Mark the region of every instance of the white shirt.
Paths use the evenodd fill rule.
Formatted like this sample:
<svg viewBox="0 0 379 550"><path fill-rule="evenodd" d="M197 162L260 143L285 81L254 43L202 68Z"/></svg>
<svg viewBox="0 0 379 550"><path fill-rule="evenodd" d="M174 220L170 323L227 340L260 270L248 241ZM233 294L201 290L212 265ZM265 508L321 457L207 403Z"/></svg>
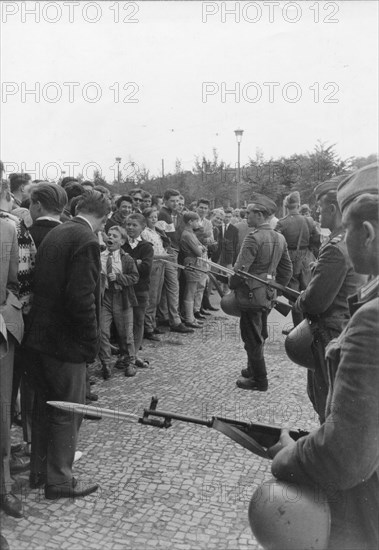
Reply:
<svg viewBox="0 0 379 550"><path fill-rule="evenodd" d="M135 239L133 239L128 236L128 242L131 248L134 249L139 244L137 243L142 241L142 237L140 236Z"/></svg>
<svg viewBox="0 0 379 550"><path fill-rule="evenodd" d="M118 274L122 273L122 269L121 254L119 249L114 251L110 253L111 252L107 249L101 252L101 266L102 266L101 270L103 274L108 275L107 270L107 260L109 255L111 254L112 260L112 273Z"/></svg>

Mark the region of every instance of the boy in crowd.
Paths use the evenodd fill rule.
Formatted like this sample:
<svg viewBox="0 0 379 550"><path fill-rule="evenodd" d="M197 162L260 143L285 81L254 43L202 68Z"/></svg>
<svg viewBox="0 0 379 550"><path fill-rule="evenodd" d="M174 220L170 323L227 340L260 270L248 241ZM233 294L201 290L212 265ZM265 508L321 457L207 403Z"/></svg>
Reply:
<svg viewBox="0 0 379 550"><path fill-rule="evenodd" d="M138 213L134 213L128 216L126 223L127 240L122 246L123 250L129 254L134 260L137 266L139 275L139 279L134 288L137 304L133 306L133 321L134 351L132 348L128 358L124 358L118 365L118 368L125 368L125 376L134 376L136 373L134 366L146 368L150 365L148 361L139 359L137 356L143 340L145 311L149 300L150 275L152 267L153 255L153 245L142 238L141 234L147 225L144 216Z"/></svg>
<svg viewBox="0 0 379 550"><path fill-rule="evenodd" d="M101 253L101 279L102 303L100 323L101 329L101 340L99 356L102 366L102 375L105 380L110 378L112 373L111 362L110 329L113 320L117 331L121 357L134 355L133 332L133 307L139 305L133 287L139 280L138 270L134 261L129 254L125 253L121 248L125 243L127 238L125 230L119 226L114 226L109 229L106 242L107 249ZM135 369L128 363L125 368L125 374L131 376L135 374Z"/></svg>

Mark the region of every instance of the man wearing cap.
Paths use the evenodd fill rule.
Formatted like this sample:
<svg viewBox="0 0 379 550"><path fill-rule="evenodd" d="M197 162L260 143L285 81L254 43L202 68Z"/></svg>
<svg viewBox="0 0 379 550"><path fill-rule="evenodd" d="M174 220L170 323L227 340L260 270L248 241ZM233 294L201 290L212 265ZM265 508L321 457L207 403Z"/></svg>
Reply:
<svg viewBox="0 0 379 550"><path fill-rule="evenodd" d="M264 356L264 343L268 335L267 328L267 319L272 305L273 293L269 287L253 280L246 281L237 275L233 275L229 282L230 288L235 289L236 298L241 307L240 324L241 335L247 355L247 368L241 371L242 377L236 381L239 388L260 391L267 391L268 387L267 373ZM263 195L255 198L255 202L249 205L247 211L247 220L249 227L254 228L245 238L234 266L234 271L242 270L256 275L265 279L274 279L282 285L287 285L292 275L292 264L288 254L286 242L283 236L271 229L269 219L276 208L275 202Z"/></svg>
<svg viewBox="0 0 379 550"><path fill-rule="evenodd" d="M288 210L288 215L280 219L277 224L275 229L285 237L288 247L289 255L293 265L293 274L288 286L293 289L299 291L306 289L311 277L311 270L310 265L315 259L310 249L311 246L319 247L320 241L320 236L315 221L310 217L304 217L299 213L300 201L300 195L297 191L290 194L286 197L284 202L285 206ZM292 315L294 326L297 326L303 319L302 313L293 309Z"/></svg>
<svg viewBox="0 0 379 550"><path fill-rule="evenodd" d="M308 381L307 388L309 397L322 423L325 419L325 408L328 389L328 379L325 360L325 349L327 344L341 333L350 316L347 299L351 295L366 282L366 277L355 273L347 252L345 240L345 231L342 226L342 217L337 200L337 185L347 176L338 176L321 183L314 190L318 204L321 228L328 228L331 233L327 240L320 249L317 261L313 264L311 281L294 305L294 309L308 318L313 337L312 350L316 370L308 370Z"/></svg>
<svg viewBox="0 0 379 550"><path fill-rule="evenodd" d="M331 513L331 528L328 550L376 550L379 546L379 448L378 444L379 420L379 340L377 336L379 313L379 163L364 168L345 178L338 186L337 197L346 233L345 238L348 253L355 271L371 276L371 280L360 289L357 294L349 299L351 318L341 334L327 346L326 359L330 385L326 408L325 422L316 430L295 442L284 429L279 443L269 450L273 457L272 472L278 479L297 484L313 485L316 491L320 488L326 493Z"/></svg>

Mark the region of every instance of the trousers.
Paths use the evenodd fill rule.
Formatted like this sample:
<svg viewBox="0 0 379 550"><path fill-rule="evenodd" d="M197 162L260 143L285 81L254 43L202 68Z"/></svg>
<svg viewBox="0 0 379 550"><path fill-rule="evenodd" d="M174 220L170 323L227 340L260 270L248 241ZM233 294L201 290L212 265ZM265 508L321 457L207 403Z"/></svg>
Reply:
<svg viewBox="0 0 379 550"><path fill-rule="evenodd" d="M46 475L47 485L57 485L65 483L72 483L72 468L82 416L68 412L46 405L46 401L65 401L85 404L86 382L86 363L74 363L61 361L41 353L40 360L34 366L33 376L35 380L34 387L37 388L33 409L32 426L31 473Z"/></svg>
<svg viewBox="0 0 379 550"><path fill-rule="evenodd" d="M254 311L256 310L246 310L241 312L240 321L240 331L241 335L247 355L247 367L251 378L253 378L258 382L265 382L267 379L267 374L264 357L264 343L268 336L267 327L267 322L268 312L264 310Z"/></svg>

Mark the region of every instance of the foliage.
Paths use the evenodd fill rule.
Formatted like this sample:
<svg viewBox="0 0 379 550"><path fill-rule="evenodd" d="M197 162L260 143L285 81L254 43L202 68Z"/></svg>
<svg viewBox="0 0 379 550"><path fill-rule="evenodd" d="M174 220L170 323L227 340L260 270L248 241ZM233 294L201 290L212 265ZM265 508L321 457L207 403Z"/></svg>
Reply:
<svg viewBox="0 0 379 550"><path fill-rule="evenodd" d="M366 157L351 157L347 159L341 159L334 144L330 145L318 141L312 151L284 157L265 159L263 152L257 149L254 160L250 158L246 166L241 166L240 205L249 204L253 192L262 193L272 198L280 207L285 196L291 191L298 190L303 203L314 204L313 191L317 184L334 176L356 170L377 160L377 155L373 154ZM165 190L171 188L178 189L185 198L187 204L202 197L210 199L212 207L236 205L237 168L220 159L216 149L213 149L213 155L210 160L204 156L195 157L192 171L183 171L180 159L176 159L174 173L169 173L159 177L150 175L149 171L143 166L139 167L130 161L130 169L121 174L120 184L116 181L109 183L96 172L94 176L95 183L103 185L116 193L125 193L137 186L146 190L153 194L163 195Z"/></svg>

